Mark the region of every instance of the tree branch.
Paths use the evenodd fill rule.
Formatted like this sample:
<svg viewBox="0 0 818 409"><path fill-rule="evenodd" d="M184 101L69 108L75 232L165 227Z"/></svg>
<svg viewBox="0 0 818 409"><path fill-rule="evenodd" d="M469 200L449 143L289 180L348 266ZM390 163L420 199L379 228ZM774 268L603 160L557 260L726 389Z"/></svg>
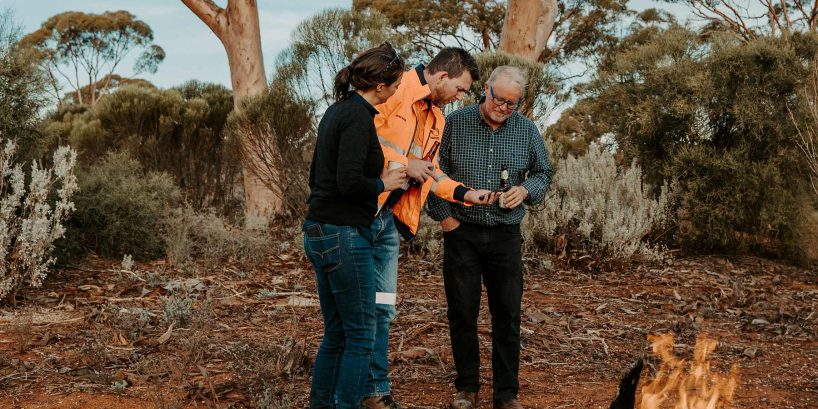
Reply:
<svg viewBox="0 0 818 409"><path fill-rule="evenodd" d="M785 0L780 0L782 7L783 13L785 17L785 20L787 24L787 29L788 33L791 31L792 27L792 23L789 16L787 5Z"/></svg>
<svg viewBox="0 0 818 409"><path fill-rule="evenodd" d="M786 32L786 30L781 24L778 16L772 4L772 0L765 0L761 2L767 7L770 22L769 22L772 35L775 35L775 30L777 26L782 32Z"/></svg>
<svg viewBox="0 0 818 409"><path fill-rule="evenodd" d="M213 0L180 0L185 5L210 28L213 33L221 40L225 27L224 16L226 16L225 10L217 5Z"/></svg>
<svg viewBox="0 0 818 409"><path fill-rule="evenodd" d="M739 21L735 20L722 11L718 9L715 5L711 5L705 2L693 0L691 3L695 10L694 14L698 14L701 17L706 19L715 20L715 18L698 8L700 7L709 12L718 16L724 22L730 25L734 31L740 35L745 40L750 40L756 37L756 34L743 23L743 19ZM734 14L738 12L733 8L731 8ZM725 5L729 7L726 3Z"/></svg>

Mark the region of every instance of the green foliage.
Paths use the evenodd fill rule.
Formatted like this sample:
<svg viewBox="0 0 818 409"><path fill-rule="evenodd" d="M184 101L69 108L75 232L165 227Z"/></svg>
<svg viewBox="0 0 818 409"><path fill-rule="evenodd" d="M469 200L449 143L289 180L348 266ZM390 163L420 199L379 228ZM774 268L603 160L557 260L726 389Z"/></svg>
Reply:
<svg viewBox="0 0 818 409"><path fill-rule="evenodd" d="M427 61L443 47L458 46L472 53L490 53L497 50L506 12L506 1L489 0L433 0L422 6L412 0L353 0L353 10L365 10L376 11L385 15L389 22L387 29L408 39L412 46L414 60ZM559 91L558 99L564 98L573 92L568 86L575 81L578 72L589 71L597 58L619 41L622 20L633 13L627 7L627 0L559 0L553 28L548 46L539 57L539 62L545 64L559 81L560 88L550 91L549 96ZM660 11L649 15L645 14L644 19L671 18Z"/></svg>
<svg viewBox="0 0 818 409"><path fill-rule="evenodd" d="M673 158L668 167L672 173L679 175L678 193L676 197L679 217L678 236L682 249L693 252L751 253L762 255L780 255L798 257L797 232L801 215L798 199L799 192L791 188L787 182L788 158L777 156L766 160L748 161L749 152L744 148L721 151L712 146L692 146L682 148Z"/></svg>
<svg viewBox="0 0 818 409"><path fill-rule="evenodd" d="M105 97L93 108L67 106L52 114L43 125L44 132L49 136L53 144L68 143L79 151L81 165L88 166L111 150L126 152L147 170L165 172L171 175L184 194L188 202L197 209L212 208L223 214L233 213L239 206L234 188L240 176L238 150L224 132L228 116L233 108L232 93L221 85L192 81L166 91L144 86L128 85Z"/></svg>
<svg viewBox="0 0 818 409"><path fill-rule="evenodd" d="M45 79L38 70L37 61L33 53L19 47L19 29L16 25L12 14L8 11L0 13L0 108L0 138L14 140L18 147L18 156L25 162L35 157L38 151L37 147L39 136L36 130L37 115L39 110L44 106L46 98L46 84Z"/></svg>
<svg viewBox="0 0 818 409"><path fill-rule="evenodd" d="M598 55L618 42L619 38L619 26L623 19L632 13L627 7L628 0L559 0L558 5L558 12L553 31L554 45L547 49L541 57L540 62L553 62L557 67L570 65L573 61L588 66Z"/></svg>
<svg viewBox="0 0 818 409"><path fill-rule="evenodd" d="M455 45L474 53L496 50L501 34L506 11L506 2L493 0L434 0L422 7L412 0L353 0L353 10L376 10L387 17L393 30L407 36L419 58L428 59L435 55L440 48ZM571 62L582 61L596 56L599 52L617 41L617 26L629 12L626 0L559 0L557 4L557 13L550 45L539 59L541 63L553 62L556 67L567 65Z"/></svg>
<svg viewBox="0 0 818 409"><path fill-rule="evenodd" d="M51 80L54 96L60 99L60 82L64 81L68 83L80 103L95 104L103 94L108 84L103 84L101 89L95 86L101 78L110 78L116 68L130 52L142 50L133 67L135 73L147 72L154 73L165 56L164 50L153 42L153 32L148 24L126 11L121 10L99 14L70 11L55 15L44 22L39 29L24 37L21 43L37 52L42 61L43 67Z"/></svg>
<svg viewBox="0 0 818 409"><path fill-rule="evenodd" d="M404 58L408 56L406 40L403 36L390 30L388 18L375 11L352 11L341 9L326 9L302 22L297 26L292 35L291 45L276 58L276 73L272 81L272 88L287 88L289 94L301 100L314 102L327 106L333 102L333 82L335 74L352 61L356 53L388 41Z"/></svg>
<svg viewBox="0 0 818 409"><path fill-rule="evenodd" d="M79 173L80 192L75 195L76 212L69 223L66 238L62 244L64 251L75 254L89 250L103 256L118 258L125 254L132 254L135 258L148 259L163 256L165 244L162 227L172 208L180 199L180 194L170 175L153 171L147 171L134 159L126 153L110 153L103 156L98 163Z"/></svg>
<svg viewBox="0 0 818 409"><path fill-rule="evenodd" d="M582 87L584 97L549 130L549 136L561 142L565 151L580 150L589 141L613 142L624 163L636 160L642 165L647 183L656 186L667 180L678 179L679 185L676 191L678 228L675 237L687 250L702 252L755 252L797 258L802 252L798 245L805 182L804 163L796 144L797 131L789 117L788 107L796 103L797 91L805 81L818 41L815 36L801 36L798 43L789 38L764 38L743 42L727 35L714 35L704 39L689 29L671 23L669 27L639 26L602 60L594 80Z"/></svg>
<svg viewBox="0 0 818 409"><path fill-rule="evenodd" d="M433 57L441 48L455 45L475 53L496 48L499 40L506 8L504 2L495 0L433 0L421 6L416 2L408 0L353 0L353 10L376 10L388 18L390 26L397 32L404 33L413 44L414 51L427 59Z"/></svg>

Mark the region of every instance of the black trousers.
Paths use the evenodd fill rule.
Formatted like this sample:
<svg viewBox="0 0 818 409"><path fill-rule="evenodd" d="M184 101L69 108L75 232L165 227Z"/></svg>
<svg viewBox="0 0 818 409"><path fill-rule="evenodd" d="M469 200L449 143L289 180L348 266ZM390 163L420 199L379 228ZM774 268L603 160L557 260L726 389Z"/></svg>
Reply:
<svg viewBox="0 0 818 409"><path fill-rule="evenodd" d="M457 372L455 384L458 391L478 392L479 386L479 346L477 332L477 322L481 297L481 279L486 288L489 307L492 318L492 360L494 401L500 402L516 398L519 387L518 375L519 371L521 303L523 285L520 225L482 226L463 222L456 230L444 234L444 284L448 307L448 318L453 355Z"/></svg>

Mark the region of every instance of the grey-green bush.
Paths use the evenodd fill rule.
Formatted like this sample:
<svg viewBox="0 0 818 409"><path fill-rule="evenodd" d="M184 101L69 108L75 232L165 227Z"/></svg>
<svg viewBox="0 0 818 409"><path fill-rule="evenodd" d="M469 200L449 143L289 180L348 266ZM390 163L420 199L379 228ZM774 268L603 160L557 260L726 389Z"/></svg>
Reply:
<svg viewBox="0 0 818 409"><path fill-rule="evenodd" d="M167 218L165 230L166 255L171 263L181 263L194 259L202 259L212 261L220 261L224 260L235 261L258 262L267 257L273 250L266 230L249 229L230 225L225 220L214 214L198 213L188 206L172 210L171 216Z"/></svg>
<svg viewBox="0 0 818 409"><path fill-rule="evenodd" d="M594 79L583 87L582 109L565 111L558 127L586 141L599 140L614 142L623 164L635 159L642 166L646 183L657 187L665 180L678 180L673 218L680 224L669 237L687 253L748 253L799 259L805 251L798 236L810 219L804 216L803 196L808 181L805 161L796 143L797 133L787 107L796 104L798 91L809 77L809 70L818 49L818 36L795 34L791 37L761 37L744 43L724 34L703 37L686 27L671 24L668 28L645 27L634 32L602 59Z"/></svg>
<svg viewBox="0 0 818 409"><path fill-rule="evenodd" d="M657 200L653 198L650 187L643 184L641 167L636 164L621 169L617 168L613 155L593 142L585 155L577 157L571 155L559 162L549 191L542 206L529 212L522 226L527 246L562 254L576 252L582 256L589 255L596 264L637 259L655 261L663 257L660 250L646 241L649 234L662 226L668 214L667 189L663 189Z"/></svg>
<svg viewBox="0 0 818 409"><path fill-rule="evenodd" d="M41 157L46 160L59 144L41 152L39 148L40 138L37 132L38 111L44 107L47 102L45 79L38 67L35 55L29 50L19 47L20 29L10 11L0 9L0 108L0 138L13 140L18 148L18 157L24 162Z"/></svg>
<svg viewBox="0 0 818 409"><path fill-rule="evenodd" d="M92 108L69 105L49 115L42 127L44 133L49 136L53 144L66 142L78 150L80 167L87 168L109 151L126 152L140 163L145 170L165 172L172 176L175 184L179 186L187 202L197 209L212 209L221 214L234 214L240 207L241 195L236 191L241 175L238 149L225 134L226 119L233 108L232 94L225 86L191 81L177 87L165 90L143 85L127 85L104 97Z"/></svg>
<svg viewBox="0 0 818 409"><path fill-rule="evenodd" d="M170 175L159 172L145 171L140 163L125 153L110 153L103 156L99 163L79 173L80 190L75 196L76 211L73 218L69 221L65 239L61 243L64 252L75 256L89 250L106 257L119 258L126 254L130 254L139 259L150 259L160 257L164 254L165 245L163 227L172 207L179 203L181 196Z"/></svg>

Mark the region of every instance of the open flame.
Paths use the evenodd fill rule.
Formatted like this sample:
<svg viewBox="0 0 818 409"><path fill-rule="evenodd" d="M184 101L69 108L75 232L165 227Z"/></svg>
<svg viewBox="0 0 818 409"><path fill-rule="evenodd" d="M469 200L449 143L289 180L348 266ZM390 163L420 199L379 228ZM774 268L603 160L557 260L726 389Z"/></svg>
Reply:
<svg viewBox="0 0 818 409"><path fill-rule="evenodd" d="M652 335L648 338L652 343L653 354L661 359L660 367L655 378L644 384L639 409L660 409L664 408L683 409L711 409L728 408L732 401L737 381L737 368L734 364L729 374L725 376L711 372L708 355L714 351L718 342L703 336L698 337L691 362L676 357L673 352L674 337L671 333L657 336Z"/></svg>

